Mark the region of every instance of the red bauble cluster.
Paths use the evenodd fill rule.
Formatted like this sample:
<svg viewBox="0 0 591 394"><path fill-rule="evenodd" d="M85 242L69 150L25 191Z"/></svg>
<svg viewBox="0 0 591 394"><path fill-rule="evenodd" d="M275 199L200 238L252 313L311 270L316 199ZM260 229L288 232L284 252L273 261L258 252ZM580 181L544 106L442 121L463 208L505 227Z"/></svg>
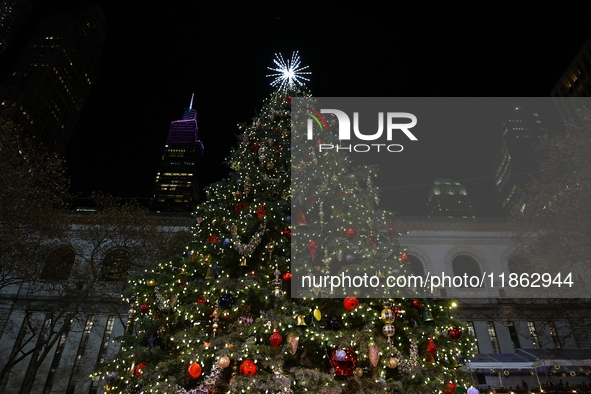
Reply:
<svg viewBox="0 0 591 394"><path fill-rule="evenodd" d="M307 244L307 245L311 258L312 262L314 262L318 248L318 244L316 241L312 240Z"/></svg>
<svg viewBox="0 0 591 394"><path fill-rule="evenodd" d="M251 376L257 373L257 367L255 363L251 360L246 360L241 363L241 364L239 369L241 374L249 375Z"/></svg>
<svg viewBox="0 0 591 394"><path fill-rule="evenodd" d="M350 347L346 347L343 349L337 349L333 350L328 360L329 368L334 369L334 377L345 377L352 376L357 366L357 356L354 349Z"/></svg>
<svg viewBox="0 0 591 394"><path fill-rule="evenodd" d="M456 340L457 340L461 339L462 335L462 329L456 325L448 330L448 335L451 339Z"/></svg>

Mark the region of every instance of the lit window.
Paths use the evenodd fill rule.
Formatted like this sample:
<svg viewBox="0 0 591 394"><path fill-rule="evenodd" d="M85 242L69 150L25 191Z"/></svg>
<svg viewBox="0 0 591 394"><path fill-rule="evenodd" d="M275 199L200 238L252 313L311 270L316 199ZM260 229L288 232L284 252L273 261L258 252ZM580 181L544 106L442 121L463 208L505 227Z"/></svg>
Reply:
<svg viewBox="0 0 591 394"><path fill-rule="evenodd" d="M533 321L528 321L528 326L529 332L532 338L533 342L535 348L540 348L540 343L539 338L536 331L535 326Z"/></svg>
<svg viewBox="0 0 591 394"><path fill-rule="evenodd" d="M549 321L548 324L550 333L554 343L555 348L561 348L561 346L560 339L559 339L556 327L553 321Z"/></svg>
<svg viewBox="0 0 591 394"><path fill-rule="evenodd" d="M500 353L500 349L498 340L495 328L494 323L493 321L488 321L487 324L488 331L494 353Z"/></svg>
<svg viewBox="0 0 591 394"><path fill-rule="evenodd" d="M513 321L508 321L507 324L508 329L510 334L510 336L514 349L518 349L521 347L520 344L518 335L517 330Z"/></svg>

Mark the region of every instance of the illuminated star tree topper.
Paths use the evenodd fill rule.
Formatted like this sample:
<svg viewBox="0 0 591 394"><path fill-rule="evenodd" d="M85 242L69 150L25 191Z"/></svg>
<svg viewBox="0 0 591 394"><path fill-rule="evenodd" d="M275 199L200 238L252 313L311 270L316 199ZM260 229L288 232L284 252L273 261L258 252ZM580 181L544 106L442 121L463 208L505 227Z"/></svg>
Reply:
<svg viewBox="0 0 591 394"><path fill-rule="evenodd" d="M303 85L303 81L308 81L310 80L302 75L311 74L311 72L303 70L308 69L308 66L300 67L301 61L298 51L292 53L291 59L286 62L281 53L275 55L274 63L277 67L274 68L268 67L268 69L276 73L267 75L267 77L272 77L275 79L271 82L271 86L277 87L279 91L283 91L290 87L301 85Z"/></svg>

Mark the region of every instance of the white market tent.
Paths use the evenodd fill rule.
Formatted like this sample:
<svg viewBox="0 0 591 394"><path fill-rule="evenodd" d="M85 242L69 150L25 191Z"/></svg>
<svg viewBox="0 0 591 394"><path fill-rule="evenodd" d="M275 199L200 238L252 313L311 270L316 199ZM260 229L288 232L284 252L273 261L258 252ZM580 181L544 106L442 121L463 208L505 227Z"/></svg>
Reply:
<svg viewBox="0 0 591 394"><path fill-rule="evenodd" d="M591 349L517 349L515 353L505 354L478 354L465 365L475 373L494 374L498 374L502 380L502 375L507 376L513 372L525 370L534 370L539 385L539 375L544 375L547 377L549 371L553 369L557 370L564 367L577 368L585 367L587 369L591 367Z"/></svg>
<svg viewBox="0 0 591 394"><path fill-rule="evenodd" d="M584 366L591 367L591 349L517 349L516 353L504 354L479 354L472 358L467 364L470 369L504 369L502 370L529 369L548 366Z"/></svg>

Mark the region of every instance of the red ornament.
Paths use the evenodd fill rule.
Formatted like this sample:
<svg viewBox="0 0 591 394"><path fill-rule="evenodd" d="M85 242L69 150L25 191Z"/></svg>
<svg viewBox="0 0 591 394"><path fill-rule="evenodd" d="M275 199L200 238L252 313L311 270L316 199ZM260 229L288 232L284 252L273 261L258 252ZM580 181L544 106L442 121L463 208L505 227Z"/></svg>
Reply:
<svg viewBox="0 0 591 394"><path fill-rule="evenodd" d="M345 230L345 235L344 233L345 238L350 239L352 239L356 237L357 235L357 230L356 230L353 228L349 228Z"/></svg>
<svg viewBox="0 0 591 394"><path fill-rule="evenodd" d="M197 303L204 304L208 303L207 302L203 296L201 296L197 299Z"/></svg>
<svg viewBox="0 0 591 394"><path fill-rule="evenodd" d="M288 227L287 227L282 230L282 236L283 234L286 238L290 239L291 237L291 229Z"/></svg>
<svg viewBox="0 0 591 394"><path fill-rule="evenodd" d="M377 247L378 245L378 241L376 236L374 235L376 234L369 234L367 238L366 239L366 243L374 247Z"/></svg>
<svg viewBox="0 0 591 394"><path fill-rule="evenodd" d="M144 368L149 365L147 364L149 363L140 363L135 369L135 373L137 377L142 377L144 374L145 373L141 370Z"/></svg>
<svg viewBox="0 0 591 394"><path fill-rule="evenodd" d="M456 388L456 384L453 382L449 381L447 384L447 390L444 391L444 394L452 394L455 392Z"/></svg>
<svg viewBox="0 0 591 394"><path fill-rule="evenodd" d="M413 300L411 304L411 308L412 307L418 310L422 309L422 307L419 301L417 300Z"/></svg>
<svg viewBox="0 0 591 394"><path fill-rule="evenodd" d="M284 282L286 282L291 281L292 277L292 274L289 272L287 272L283 274L282 278Z"/></svg>
<svg viewBox="0 0 591 394"><path fill-rule="evenodd" d="M246 360L241 363L241 364L239 369L242 374L253 376L257 371L257 367L255 363L251 360Z"/></svg>
<svg viewBox="0 0 591 394"><path fill-rule="evenodd" d="M149 311L149 306L145 303L140 306L140 312L143 314L147 314Z"/></svg>
<svg viewBox="0 0 591 394"><path fill-rule="evenodd" d="M258 142L254 142L252 145L252 150L257 153L258 153L259 147L260 147L260 143Z"/></svg>
<svg viewBox="0 0 591 394"><path fill-rule="evenodd" d="M304 213L298 213L296 217L296 226L301 227L308 227L308 224Z"/></svg>
<svg viewBox="0 0 591 394"><path fill-rule="evenodd" d="M259 219L264 217L266 213L266 212L262 203L261 203L256 211L257 216Z"/></svg>
<svg viewBox="0 0 591 394"><path fill-rule="evenodd" d="M396 242L396 236L395 231L393 227L393 223L392 219L389 219L389 235L392 243L395 244Z"/></svg>
<svg viewBox="0 0 591 394"><path fill-rule="evenodd" d="M437 349L437 347L434 342L432 338L429 338L428 344L426 348L430 356L427 360L429 362L435 362L435 357Z"/></svg>
<svg viewBox="0 0 591 394"><path fill-rule="evenodd" d="M399 256L401 264L407 264L411 261L409 261L409 256L405 253L403 253Z"/></svg>
<svg viewBox="0 0 591 394"><path fill-rule="evenodd" d="M400 319L402 315L401 308L399 306L395 306L391 308L393 310L395 317L395 319Z"/></svg>
<svg viewBox="0 0 591 394"><path fill-rule="evenodd" d="M456 325L448 330L448 335L451 339L455 340L459 340L462 336L462 329Z"/></svg>
<svg viewBox="0 0 591 394"><path fill-rule="evenodd" d="M358 306L359 302L357 298L351 296L346 298L345 298L343 302L344 307L349 311L353 310L354 309Z"/></svg>
<svg viewBox="0 0 591 394"><path fill-rule="evenodd" d="M189 375L192 379L196 379L201 375L202 371L201 365L197 363L193 363L188 367L188 371L187 371Z"/></svg>
<svg viewBox="0 0 591 394"><path fill-rule="evenodd" d="M217 241L217 236L215 233L214 235L207 237L207 242L214 243L218 242Z"/></svg>
<svg viewBox="0 0 591 394"><path fill-rule="evenodd" d="M307 245L311 258L312 262L316 261L315 260L315 257L317 252L318 246L317 242L316 242L312 240Z"/></svg>
<svg viewBox="0 0 591 394"><path fill-rule="evenodd" d="M354 349L349 347L345 347L344 349L337 349L333 350L328 360L329 369L330 368L334 369L334 377L345 377L352 376L357 366L357 356Z"/></svg>
<svg viewBox="0 0 591 394"><path fill-rule="evenodd" d="M276 328L275 328L273 333L269 338L271 343L274 347L275 349L279 346L282 341L282 337L279 333L278 329Z"/></svg>
<svg viewBox="0 0 591 394"><path fill-rule="evenodd" d="M235 204L235 211L236 213L240 213L243 209L247 207L247 204L243 202L242 202Z"/></svg>

